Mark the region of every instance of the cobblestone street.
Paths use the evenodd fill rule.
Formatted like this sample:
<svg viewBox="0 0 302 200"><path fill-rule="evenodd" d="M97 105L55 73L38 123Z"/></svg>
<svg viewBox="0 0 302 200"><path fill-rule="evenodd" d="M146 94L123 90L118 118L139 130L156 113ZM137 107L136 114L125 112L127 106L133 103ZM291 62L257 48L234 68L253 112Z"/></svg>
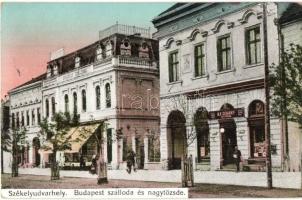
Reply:
<svg viewBox="0 0 302 200"><path fill-rule="evenodd" d="M21 175L16 178L11 178L9 174L3 174L1 180L2 188L7 188L40 189L71 189L75 188L79 189L92 188L170 188L181 187L180 183L169 183L155 182L139 181L117 180L109 180L109 184L97 185L95 179L87 178L70 178L64 177L59 180L54 181L50 181L49 176ZM277 189L267 190L266 188L223 185L205 184L197 184L196 187L189 189L189 198L198 198L205 197L209 198L216 197L282 197L302 197L302 190L288 189Z"/></svg>

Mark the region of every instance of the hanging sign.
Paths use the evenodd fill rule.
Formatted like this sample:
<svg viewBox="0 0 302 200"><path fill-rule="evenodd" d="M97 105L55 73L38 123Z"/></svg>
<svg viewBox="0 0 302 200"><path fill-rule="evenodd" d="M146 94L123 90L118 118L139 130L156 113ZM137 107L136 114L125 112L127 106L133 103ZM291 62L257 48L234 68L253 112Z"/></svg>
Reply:
<svg viewBox="0 0 302 200"><path fill-rule="evenodd" d="M231 110L217 111L213 111L209 112L209 119L226 119L236 117L244 117L244 108L236 108Z"/></svg>

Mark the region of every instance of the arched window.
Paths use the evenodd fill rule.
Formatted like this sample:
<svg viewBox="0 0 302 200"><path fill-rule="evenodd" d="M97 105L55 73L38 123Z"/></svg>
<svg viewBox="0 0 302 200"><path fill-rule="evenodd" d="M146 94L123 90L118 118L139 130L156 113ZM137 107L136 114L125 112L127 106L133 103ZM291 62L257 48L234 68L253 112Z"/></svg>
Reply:
<svg viewBox="0 0 302 200"><path fill-rule="evenodd" d="M69 101L68 96L66 93L64 97L65 105L65 112L69 112Z"/></svg>
<svg viewBox="0 0 302 200"><path fill-rule="evenodd" d="M55 98L53 97L51 98L52 108L52 115L56 114L55 113L56 107L55 109L56 104L55 106L56 102L55 104Z"/></svg>
<svg viewBox="0 0 302 200"><path fill-rule="evenodd" d="M108 82L105 86L106 100L106 108L110 108L111 106L111 92L110 85Z"/></svg>
<svg viewBox="0 0 302 200"><path fill-rule="evenodd" d="M49 117L49 100L47 99L45 100L46 112L46 117Z"/></svg>
<svg viewBox="0 0 302 200"><path fill-rule="evenodd" d="M96 109L100 109L100 88L98 85L95 89L96 99Z"/></svg>
<svg viewBox="0 0 302 200"><path fill-rule="evenodd" d="M36 124L35 123L35 110L33 108L32 113L32 125Z"/></svg>
<svg viewBox="0 0 302 200"><path fill-rule="evenodd" d="M16 127L19 128L20 124L19 113L18 111L16 114Z"/></svg>
<svg viewBox="0 0 302 200"><path fill-rule="evenodd" d="M77 112L77 94L75 91L73 94L73 114L75 115Z"/></svg>
<svg viewBox="0 0 302 200"><path fill-rule="evenodd" d="M83 88L82 93L82 108L83 112L86 112L86 92Z"/></svg>

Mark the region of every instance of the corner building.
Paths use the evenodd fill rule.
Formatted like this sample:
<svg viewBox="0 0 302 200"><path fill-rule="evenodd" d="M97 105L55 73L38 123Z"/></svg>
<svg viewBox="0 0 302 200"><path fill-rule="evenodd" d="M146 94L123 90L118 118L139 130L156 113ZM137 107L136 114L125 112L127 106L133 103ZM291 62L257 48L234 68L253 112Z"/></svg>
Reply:
<svg viewBox="0 0 302 200"><path fill-rule="evenodd" d="M160 137L162 166L166 169L179 169L182 156L186 153L193 156L193 167L198 170L226 170L235 169L233 154L235 146L242 152L244 170L255 171L264 171L266 154L264 120L264 106L265 102L264 79L263 24L263 18L262 5L258 3L178 3L152 19L157 31L153 36L159 40L160 73L161 133ZM275 23L289 4L267 3L268 64L279 63L280 54L278 28ZM271 129L271 153L273 170L279 171L283 170L285 160L284 151L286 143L281 127L281 120L273 116L270 121ZM300 133L302 132L296 127L293 131Z"/></svg>

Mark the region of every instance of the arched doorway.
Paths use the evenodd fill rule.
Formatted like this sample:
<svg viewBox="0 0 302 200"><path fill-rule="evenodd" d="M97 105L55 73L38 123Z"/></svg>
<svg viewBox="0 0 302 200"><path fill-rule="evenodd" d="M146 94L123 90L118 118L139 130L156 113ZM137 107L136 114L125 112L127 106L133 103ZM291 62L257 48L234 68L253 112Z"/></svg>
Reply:
<svg viewBox="0 0 302 200"><path fill-rule="evenodd" d="M176 110L171 112L168 117L168 123L167 121L168 127L168 133L170 133L171 139L171 144L170 148L171 152L171 162L169 168L172 169L180 169L181 167L181 159L184 154L185 154L186 150L185 144L186 132L186 127L185 125L186 121L185 117L181 111Z"/></svg>
<svg viewBox="0 0 302 200"><path fill-rule="evenodd" d="M234 150L237 145L237 141L236 126L234 119L230 118L226 118L228 119L223 119L219 120L220 127L221 141L222 152L223 166L235 164L235 159L234 161L233 154ZM231 105L226 103L221 107L220 111L227 111L234 110L234 107Z"/></svg>
<svg viewBox="0 0 302 200"><path fill-rule="evenodd" d="M250 157L253 158L263 158L266 156L265 153L266 152L265 147L265 131L264 120L265 122L264 113L264 104L262 101L258 100L254 100L254 101L250 103L248 110L249 118L248 118L250 137L250 153L251 151Z"/></svg>
<svg viewBox="0 0 302 200"><path fill-rule="evenodd" d="M197 162L200 163L209 163L210 161L210 148L209 131L208 118L208 114L207 110L203 107L200 107L196 112L194 116L194 124L196 132L197 146Z"/></svg>
<svg viewBox="0 0 302 200"><path fill-rule="evenodd" d="M40 165L40 155L38 151L39 151L40 147L40 143L39 138L35 137L33 140L33 165L36 167Z"/></svg>

